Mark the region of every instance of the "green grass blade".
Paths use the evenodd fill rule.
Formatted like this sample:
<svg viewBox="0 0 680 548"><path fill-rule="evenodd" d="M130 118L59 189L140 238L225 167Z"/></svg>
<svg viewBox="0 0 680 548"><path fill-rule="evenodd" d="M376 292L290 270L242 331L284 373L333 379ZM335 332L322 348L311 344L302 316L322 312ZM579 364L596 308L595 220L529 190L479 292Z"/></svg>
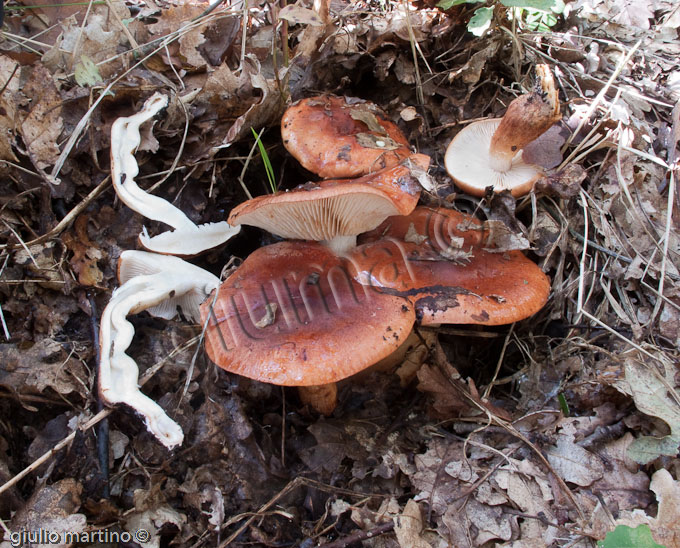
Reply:
<svg viewBox="0 0 680 548"><path fill-rule="evenodd" d="M268 181L273 194L276 192L276 186L273 169L265 147L261 141L261 136L264 132L264 128L260 131L259 135L252 127L251 130L253 135L256 139L256 143L259 149L263 162Z"/></svg>

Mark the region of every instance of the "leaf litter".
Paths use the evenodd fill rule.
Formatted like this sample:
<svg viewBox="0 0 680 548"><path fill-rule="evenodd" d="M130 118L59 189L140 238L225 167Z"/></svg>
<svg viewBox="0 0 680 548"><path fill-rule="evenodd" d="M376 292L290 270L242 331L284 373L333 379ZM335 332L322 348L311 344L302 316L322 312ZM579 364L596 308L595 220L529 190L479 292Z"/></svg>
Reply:
<svg viewBox="0 0 680 548"><path fill-rule="evenodd" d="M0 490L0 516L7 532L42 527L86 532L104 524L111 530L147 529L151 546L579 546L611 546L632 531L665 548L678 547L680 412L678 357L680 314L678 214L678 11L672 2L571 1L552 33L533 33L498 9L480 37L463 32L472 12L458 7L443 13L431 3L345 2L248 3L249 9L180 2L41 6L5 13L6 42L0 56L0 222L0 307L4 339L0 345ZM332 417L321 419L302 406L293 391L237 378L213 367L192 343L199 329L142 315L133 319L138 336L129 350L143 367L144 390L155 396L187 433L187 444L172 454L160 447L125 409L95 413L96 321L115 287L115 261L123 249L134 249L143 220L115 201L108 185L109 130L114 119L133 113L156 90L170 95L170 105L139 148L140 184L171 200L196 223L220 221L245 198L238 173L254 196L268 191L267 175L249 158L252 130L267 128L262 139L280 188L292 188L310 176L286 158L275 128L288 102L322 91L376 101L422 151L434 157L423 202L473 212L492 228L497 253L520 248L537 257L553 282L550 302L537 316L509 328L444 327L423 329L389 372L373 372L340 385L340 406ZM442 168L445 146L468 120L501 115L512 98L531 85L531 67L541 61L552 65L565 103L563 121L524 153L549 170L530 197L517 200L505 195L472 200L457 190ZM217 275L231 257L243 258L271 237L254 232L197 260ZM107 419L110 447L97 450L95 429ZM57 169L60 183L46 173Z"/></svg>

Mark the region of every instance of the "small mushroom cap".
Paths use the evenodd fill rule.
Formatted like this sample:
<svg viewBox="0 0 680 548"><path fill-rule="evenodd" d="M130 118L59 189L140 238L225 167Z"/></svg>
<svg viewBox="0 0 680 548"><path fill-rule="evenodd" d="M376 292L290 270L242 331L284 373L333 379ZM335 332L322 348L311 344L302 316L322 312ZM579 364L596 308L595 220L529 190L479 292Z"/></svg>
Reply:
<svg viewBox="0 0 680 548"><path fill-rule="evenodd" d="M407 297L415 307L418 320L421 325L448 324L467 324L500 325L518 321L534 314L546 304L550 288L549 280L539 267L518 251L494 253L482 247L483 243L478 237L482 227L479 221L461 213L444 209L434 211L419 207L412 215L404 219L390 218L373 232L362 237L364 244L357 247L350 256L355 279L379 291ZM433 230L442 231L439 237L429 236ZM423 226L423 219L428 219L429 226ZM410 228L403 230L412 217ZM421 231L411 229L418 225Z"/></svg>
<svg viewBox="0 0 680 548"><path fill-rule="evenodd" d="M192 257L221 245L240 232L240 227L231 226L225 221L207 223L199 225L187 225L175 230L164 232L152 237L148 235L145 226L139 237L139 243L145 249L152 252L183 257Z"/></svg>
<svg viewBox="0 0 680 548"><path fill-rule="evenodd" d="M450 209L422 206L418 206L408 215L390 217L374 230L364 234L359 238L359 243L365 243L375 241L384 237L395 238L399 240L411 243L423 244L433 251L448 248L454 239L458 239L456 245L463 248L478 247L483 246L487 234L481 221L474 217Z"/></svg>
<svg viewBox="0 0 680 548"><path fill-rule="evenodd" d="M201 307L202 320L207 321L206 346L209 357L223 369L254 379L274 384L294 386L322 385L338 381L362 370L388 355L407 337L415 320L414 310L405 298L370 291L353 280L338 257L322 245L312 242L282 242L255 250L239 267Z"/></svg>
<svg viewBox="0 0 680 548"><path fill-rule="evenodd" d="M490 186L496 191L509 190L513 196L521 196L529 192L537 180L542 176L543 172L540 167L525 163L519 149L511 161L511 167L506 171L500 171L493 168L493 162L489 149L492 137L500 124L502 119L489 119L470 124L458 133L449 145L445 155L445 165L447 171L461 189L474 196L483 196L486 188Z"/></svg>
<svg viewBox="0 0 680 548"><path fill-rule="evenodd" d="M234 225L246 224L259 227L284 238L310 240L331 240L339 236L353 236L373 229L389 216L409 214L415 207L420 195L420 186L407 165L400 165L355 179L326 180L316 183L307 183L287 192L261 196L245 202L233 209L229 217L229 224ZM416 164L422 165L426 156L414 155Z"/></svg>
<svg viewBox="0 0 680 548"><path fill-rule="evenodd" d="M356 98L325 95L301 100L293 104L285 113L281 122L281 130L284 146L306 169L324 178L356 177L396 165L411 154L408 142L397 126L388 120L382 110L372 103Z"/></svg>

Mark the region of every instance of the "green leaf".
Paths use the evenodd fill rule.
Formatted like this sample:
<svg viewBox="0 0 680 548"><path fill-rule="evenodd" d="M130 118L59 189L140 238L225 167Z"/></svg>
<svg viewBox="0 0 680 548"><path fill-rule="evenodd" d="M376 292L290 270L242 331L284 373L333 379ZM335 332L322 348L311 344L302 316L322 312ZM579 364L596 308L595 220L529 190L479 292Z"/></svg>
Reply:
<svg viewBox="0 0 680 548"><path fill-rule="evenodd" d="M493 15L493 7L481 7L476 10L469 22L467 28L471 33L477 36L481 36L490 26Z"/></svg>
<svg viewBox="0 0 680 548"><path fill-rule="evenodd" d="M557 22L557 18L554 13L537 11L532 11L522 10L526 13L525 24L528 29L532 31L548 32L552 26L554 26Z"/></svg>
<svg viewBox="0 0 680 548"><path fill-rule="evenodd" d="M565 417L569 417L570 415L570 411L568 403L563 393L558 394L558 400L560 408Z"/></svg>
<svg viewBox="0 0 680 548"><path fill-rule="evenodd" d="M564 7L562 0L500 0L503 5L507 7L513 7L533 10L550 11L554 11L558 9L557 13L561 12ZM559 8L561 3L561 9Z"/></svg>
<svg viewBox="0 0 680 548"><path fill-rule="evenodd" d="M629 446L627 450L627 456L639 464L646 464L654 460L660 456L676 456L680 445L680 439L676 436L671 435L660 438L656 438L648 436L641 437L633 441Z"/></svg>
<svg viewBox="0 0 680 548"><path fill-rule="evenodd" d="M442 0L437 3L437 7L442 10L447 10L454 6L466 3L480 3L486 0Z"/></svg>
<svg viewBox="0 0 680 548"><path fill-rule="evenodd" d="M598 541L597 546L600 548L665 548L665 546L658 544L653 540L650 529L648 525L639 525L636 529L623 525L618 525L615 530L608 533L603 541Z"/></svg>
<svg viewBox="0 0 680 548"><path fill-rule="evenodd" d="M103 82L103 80L99 72L98 68L88 56L82 55L74 70L75 79L78 85L84 87L90 87Z"/></svg>

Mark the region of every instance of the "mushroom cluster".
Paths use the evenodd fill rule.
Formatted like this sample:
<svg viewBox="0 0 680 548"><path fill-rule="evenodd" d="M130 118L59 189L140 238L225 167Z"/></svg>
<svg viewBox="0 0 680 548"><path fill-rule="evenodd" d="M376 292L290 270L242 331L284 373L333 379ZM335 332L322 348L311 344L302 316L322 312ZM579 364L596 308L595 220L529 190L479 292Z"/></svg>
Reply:
<svg viewBox="0 0 680 548"><path fill-rule="evenodd" d="M137 389L137 365L124 352L130 342L133 329L124 316L145 309L159 317L173 317L179 307L189 319L202 318L208 355L221 368L253 379L274 384L300 387L301 400L325 415L335 409L337 394L335 383L387 357L404 343L415 324L428 325L451 323L494 325L514 322L536 313L547 301L550 283L542 271L519 251L501 252L488 243L488 231L478 219L447 209L416 207L420 196L419 182L429 167L430 157L412 152L404 135L376 105L359 99L326 95L298 101L285 112L281 126L284 147L306 168L324 179L271 195L253 198L232 210L227 223L213 229L222 239L237 232L242 223L259 227L287 240L257 249L220 285L213 274L193 272L196 267L172 256L172 266L145 252L125 252L119 262L120 285L102 316L103 359L99 388L104 403L127 403L144 416L149 429L169 448L182 442L182 431L160 408ZM115 183L134 184L137 166L132 152L139 143L139 124L157 112L159 100L151 98L139 114L119 121L126 134L112 143L112 169ZM144 201L158 198L145 196L135 185L133 193ZM165 220L179 232L186 225ZM168 268L174 275L161 276Z"/></svg>
<svg viewBox="0 0 680 548"><path fill-rule="evenodd" d="M430 157L410 153L403 135L376 106L359 99L322 96L302 100L292 106L282 118L282 137L287 150L305 167L323 176L359 178L327 179L268 196L255 198L236 207L229 216L230 225L250 224L291 240L259 249L219 288L214 307L210 298L200 307L207 326L206 345L210 359L227 370L265 382L303 387L301 397L319 412L331 413L337 401L334 383L370 366L394 351L403 343L417 319L420 324L469 323L492 325L510 323L533 314L545 304L549 291L549 282L541 270L518 251L501 254L485 248L485 229L479 221L447 209L415 208L421 192L416 171L427 171Z"/></svg>

